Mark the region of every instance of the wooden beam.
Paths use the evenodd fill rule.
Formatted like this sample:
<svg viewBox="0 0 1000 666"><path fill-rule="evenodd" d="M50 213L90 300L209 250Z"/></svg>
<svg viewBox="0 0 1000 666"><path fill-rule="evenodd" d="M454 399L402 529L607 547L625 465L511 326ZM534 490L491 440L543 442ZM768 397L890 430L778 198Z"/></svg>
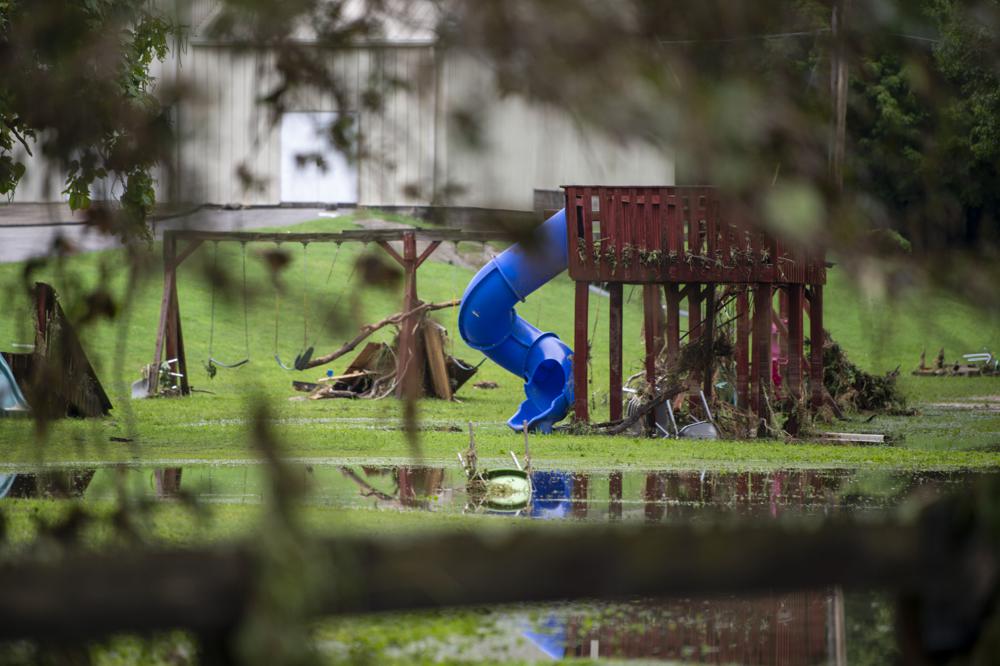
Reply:
<svg viewBox="0 0 1000 666"><path fill-rule="evenodd" d="M398 263L404 267L407 261L390 245L388 241L380 240L376 243L381 247Z"/></svg>
<svg viewBox="0 0 1000 666"><path fill-rule="evenodd" d="M440 245L442 241L432 241L419 256L416 261L416 267L420 268L419 267Z"/></svg>
<svg viewBox="0 0 1000 666"><path fill-rule="evenodd" d="M401 241L406 234L412 234L420 241L481 242L494 240L503 241L517 241L517 235L508 229L468 230L452 228L422 229L412 228L396 228L392 229L355 229L338 232L313 232L307 233L189 230L173 230L164 232L164 241L171 237L176 241L183 240L280 243L353 242L366 243L384 241Z"/></svg>
<svg viewBox="0 0 1000 666"><path fill-rule="evenodd" d="M577 281L575 285L574 340L574 356L573 360L574 376L574 412L576 421L584 423L589 422L588 403L588 374L587 367L589 355L588 330L589 308L589 282Z"/></svg>
<svg viewBox="0 0 1000 666"><path fill-rule="evenodd" d="M173 259L170 268L170 270L174 271L196 250L201 246L203 241L200 239L190 239L184 249Z"/></svg>
<svg viewBox="0 0 1000 666"><path fill-rule="evenodd" d="M622 368L623 322L623 283L610 283L609 288L610 297L609 334L610 373L609 384L609 420L614 421L622 418L623 406L622 394L623 374Z"/></svg>

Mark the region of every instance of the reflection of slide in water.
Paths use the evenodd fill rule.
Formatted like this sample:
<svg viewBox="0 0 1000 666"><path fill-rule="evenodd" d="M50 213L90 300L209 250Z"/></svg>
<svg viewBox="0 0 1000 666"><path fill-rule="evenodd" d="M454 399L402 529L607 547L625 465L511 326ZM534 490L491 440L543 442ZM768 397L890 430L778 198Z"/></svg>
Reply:
<svg viewBox="0 0 1000 666"><path fill-rule="evenodd" d="M565 518L569 516L572 506L572 496L574 484L574 474L566 472L535 471L532 475L533 496L531 506L531 517L544 519Z"/></svg>
<svg viewBox="0 0 1000 666"><path fill-rule="evenodd" d="M458 322L460 334L468 345L482 352L503 368L523 378L526 398L507 424L515 430L521 430L525 421L530 429L549 432L554 424L565 417L573 401L572 352L554 333L540 331L516 314L514 306L567 268L567 236L565 211L560 211L539 227L530 242L511 246L481 269L466 288L460 308Z"/></svg>

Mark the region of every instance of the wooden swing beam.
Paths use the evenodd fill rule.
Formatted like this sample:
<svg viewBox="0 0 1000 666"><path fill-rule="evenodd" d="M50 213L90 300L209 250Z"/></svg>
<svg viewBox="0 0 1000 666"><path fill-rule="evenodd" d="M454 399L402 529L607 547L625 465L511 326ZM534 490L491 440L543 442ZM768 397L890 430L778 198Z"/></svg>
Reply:
<svg viewBox="0 0 1000 666"><path fill-rule="evenodd" d="M402 310L406 315L402 321L397 369L404 371L396 393L401 396L408 390L417 390L420 365L419 350L416 328L425 310L419 308L420 302L417 295L416 274L419 267L444 242L482 242L511 239L511 232L502 230L412 229L397 229L347 230L339 232L296 233L192 230L170 230L163 233L163 289L153 362L147 385L149 394L154 395L158 389L158 368L163 360L176 360L172 369L180 375L178 385L182 396L190 393L177 289L177 268L206 241L249 243L253 242L288 243L377 243L404 269L404 294ZM417 240L430 243L421 254L417 254ZM402 241L402 255L388 243Z"/></svg>

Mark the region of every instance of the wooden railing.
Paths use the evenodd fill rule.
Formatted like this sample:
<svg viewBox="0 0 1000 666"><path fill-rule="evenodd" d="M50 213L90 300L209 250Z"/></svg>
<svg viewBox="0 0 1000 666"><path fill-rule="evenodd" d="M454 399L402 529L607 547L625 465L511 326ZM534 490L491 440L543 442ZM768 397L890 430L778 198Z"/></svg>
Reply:
<svg viewBox="0 0 1000 666"><path fill-rule="evenodd" d="M723 203L716 190L708 187L639 187L565 186L566 196L570 276L576 281L603 282L679 282L824 284L826 279L824 258L821 253L794 246L771 236L734 206Z"/></svg>

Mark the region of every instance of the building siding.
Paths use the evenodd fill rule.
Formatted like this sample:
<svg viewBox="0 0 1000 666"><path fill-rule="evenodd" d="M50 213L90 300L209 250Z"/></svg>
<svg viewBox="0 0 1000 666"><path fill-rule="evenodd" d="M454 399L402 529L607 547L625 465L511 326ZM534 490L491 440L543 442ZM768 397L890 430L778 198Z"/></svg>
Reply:
<svg viewBox="0 0 1000 666"><path fill-rule="evenodd" d="M442 205L531 211L534 189L553 189L568 183L639 185L674 184L674 163L669 149L608 138L576 126L567 114L511 96L501 96L494 88L488 65L454 52L446 55L423 43L329 51L330 66L346 92L347 108L338 109L333 95L328 91L302 90L288 100L288 111L341 111L355 114L361 139L358 167L358 203L365 206L400 207ZM173 110L179 141L172 168L158 169L158 200L199 204L280 205L281 167L280 122L259 99L277 83L273 53L238 51L226 45L192 40L186 48L153 67L161 86L175 85L177 78L193 87L194 97ZM60 201L64 175L58 170L46 170L40 159L29 160L28 175L15 195L14 201ZM471 103L482 131L484 151L471 150L451 119L453 113ZM361 100L369 82L405 81L405 87L389 87L381 114L366 110ZM241 164L260 181L260 186L247 188L237 174ZM446 200L435 199L433 193L447 185L452 193Z"/></svg>

